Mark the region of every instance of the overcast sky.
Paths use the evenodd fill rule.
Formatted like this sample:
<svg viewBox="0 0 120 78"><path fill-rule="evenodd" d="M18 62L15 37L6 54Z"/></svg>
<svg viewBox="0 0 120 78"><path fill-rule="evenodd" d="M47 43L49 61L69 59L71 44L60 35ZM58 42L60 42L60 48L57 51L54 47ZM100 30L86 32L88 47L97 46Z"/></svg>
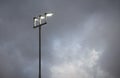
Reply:
<svg viewBox="0 0 120 78"><path fill-rule="evenodd" d="M120 0L0 0L0 78L38 78L38 50L38 29L32 29L32 21L33 17L46 12L53 12L54 16L48 19L48 24L43 27L42 28L42 78L120 78L120 30L119 32L120 26Z"/></svg>

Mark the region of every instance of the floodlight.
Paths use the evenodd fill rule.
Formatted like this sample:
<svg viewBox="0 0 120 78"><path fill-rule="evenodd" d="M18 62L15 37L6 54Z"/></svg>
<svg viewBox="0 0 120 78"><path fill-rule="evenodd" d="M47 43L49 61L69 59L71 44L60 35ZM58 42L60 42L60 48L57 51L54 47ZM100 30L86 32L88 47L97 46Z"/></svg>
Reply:
<svg viewBox="0 0 120 78"><path fill-rule="evenodd" d="M39 21L37 17L33 17L33 21L37 22L38 21Z"/></svg>
<svg viewBox="0 0 120 78"><path fill-rule="evenodd" d="M45 16L41 16L40 19L45 19Z"/></svg>
<svg viewBox="0 0 120 78"><path fill-rule="evenodd" d="M53 16L53 13L46 13L46 15L45 13L46 17L49 17Z"/></svg>
<svg viewBox="0 0 120 78"><path fill-rule="evenodd" d="M36 22L38 21L37 17L33 17L33 23L34 25L32 26L36 26Z"/></svg>
<svg viewBox="0 0 120 78"><path fill-rule="evenodd" d="M41 57L40 59L41 55L41 27L46 24L47 24L47 17L49 17L53 16L53 13L45 13L42 15L40 15L36 17L33 17L33 28L39 28L39 69L41 69ZM41 78L41 72L39 70L39 78Z"/></svg>

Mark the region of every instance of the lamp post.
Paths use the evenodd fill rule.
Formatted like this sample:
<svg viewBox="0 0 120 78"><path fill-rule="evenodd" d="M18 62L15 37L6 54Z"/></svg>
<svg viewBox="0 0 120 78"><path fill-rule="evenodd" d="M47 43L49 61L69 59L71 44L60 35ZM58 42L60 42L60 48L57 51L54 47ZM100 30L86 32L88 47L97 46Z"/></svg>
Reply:
<svg viewBox="0 0 120 78"><path fill-rule="evenodd" d="M47 24L47 17L50 17L54 14L52 13L44 13L44 15L40 15L36 17L33 17L33 28L39 28L39 78L41 78L41 27L46 24Z"/></svg>

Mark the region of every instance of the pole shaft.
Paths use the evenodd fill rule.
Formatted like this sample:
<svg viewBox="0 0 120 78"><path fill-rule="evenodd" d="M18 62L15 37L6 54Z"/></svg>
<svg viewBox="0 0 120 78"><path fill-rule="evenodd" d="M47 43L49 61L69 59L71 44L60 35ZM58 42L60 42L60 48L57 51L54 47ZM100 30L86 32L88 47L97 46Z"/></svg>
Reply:
<svg viewBox="0 0 120 78"><path fill-rule="evenodd" d="M39 78L41 78L41 26L39 26Z"/></svg>

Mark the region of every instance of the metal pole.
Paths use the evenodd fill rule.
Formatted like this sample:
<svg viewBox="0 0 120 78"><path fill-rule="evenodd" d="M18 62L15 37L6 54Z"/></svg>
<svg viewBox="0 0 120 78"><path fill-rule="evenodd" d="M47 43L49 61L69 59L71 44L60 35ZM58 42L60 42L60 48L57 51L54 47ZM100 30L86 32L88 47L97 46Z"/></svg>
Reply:
<svg viewBox="0 0 120 78"><path fill-rule="evenodd" d="M39 27L39 78L41 78L41 24Z"/></svg>
<svg viewBox="0 0 120 78"><path fill-rule="evenodd" d="M41 14L39 17L39 78L41 78Z"/></svg>

